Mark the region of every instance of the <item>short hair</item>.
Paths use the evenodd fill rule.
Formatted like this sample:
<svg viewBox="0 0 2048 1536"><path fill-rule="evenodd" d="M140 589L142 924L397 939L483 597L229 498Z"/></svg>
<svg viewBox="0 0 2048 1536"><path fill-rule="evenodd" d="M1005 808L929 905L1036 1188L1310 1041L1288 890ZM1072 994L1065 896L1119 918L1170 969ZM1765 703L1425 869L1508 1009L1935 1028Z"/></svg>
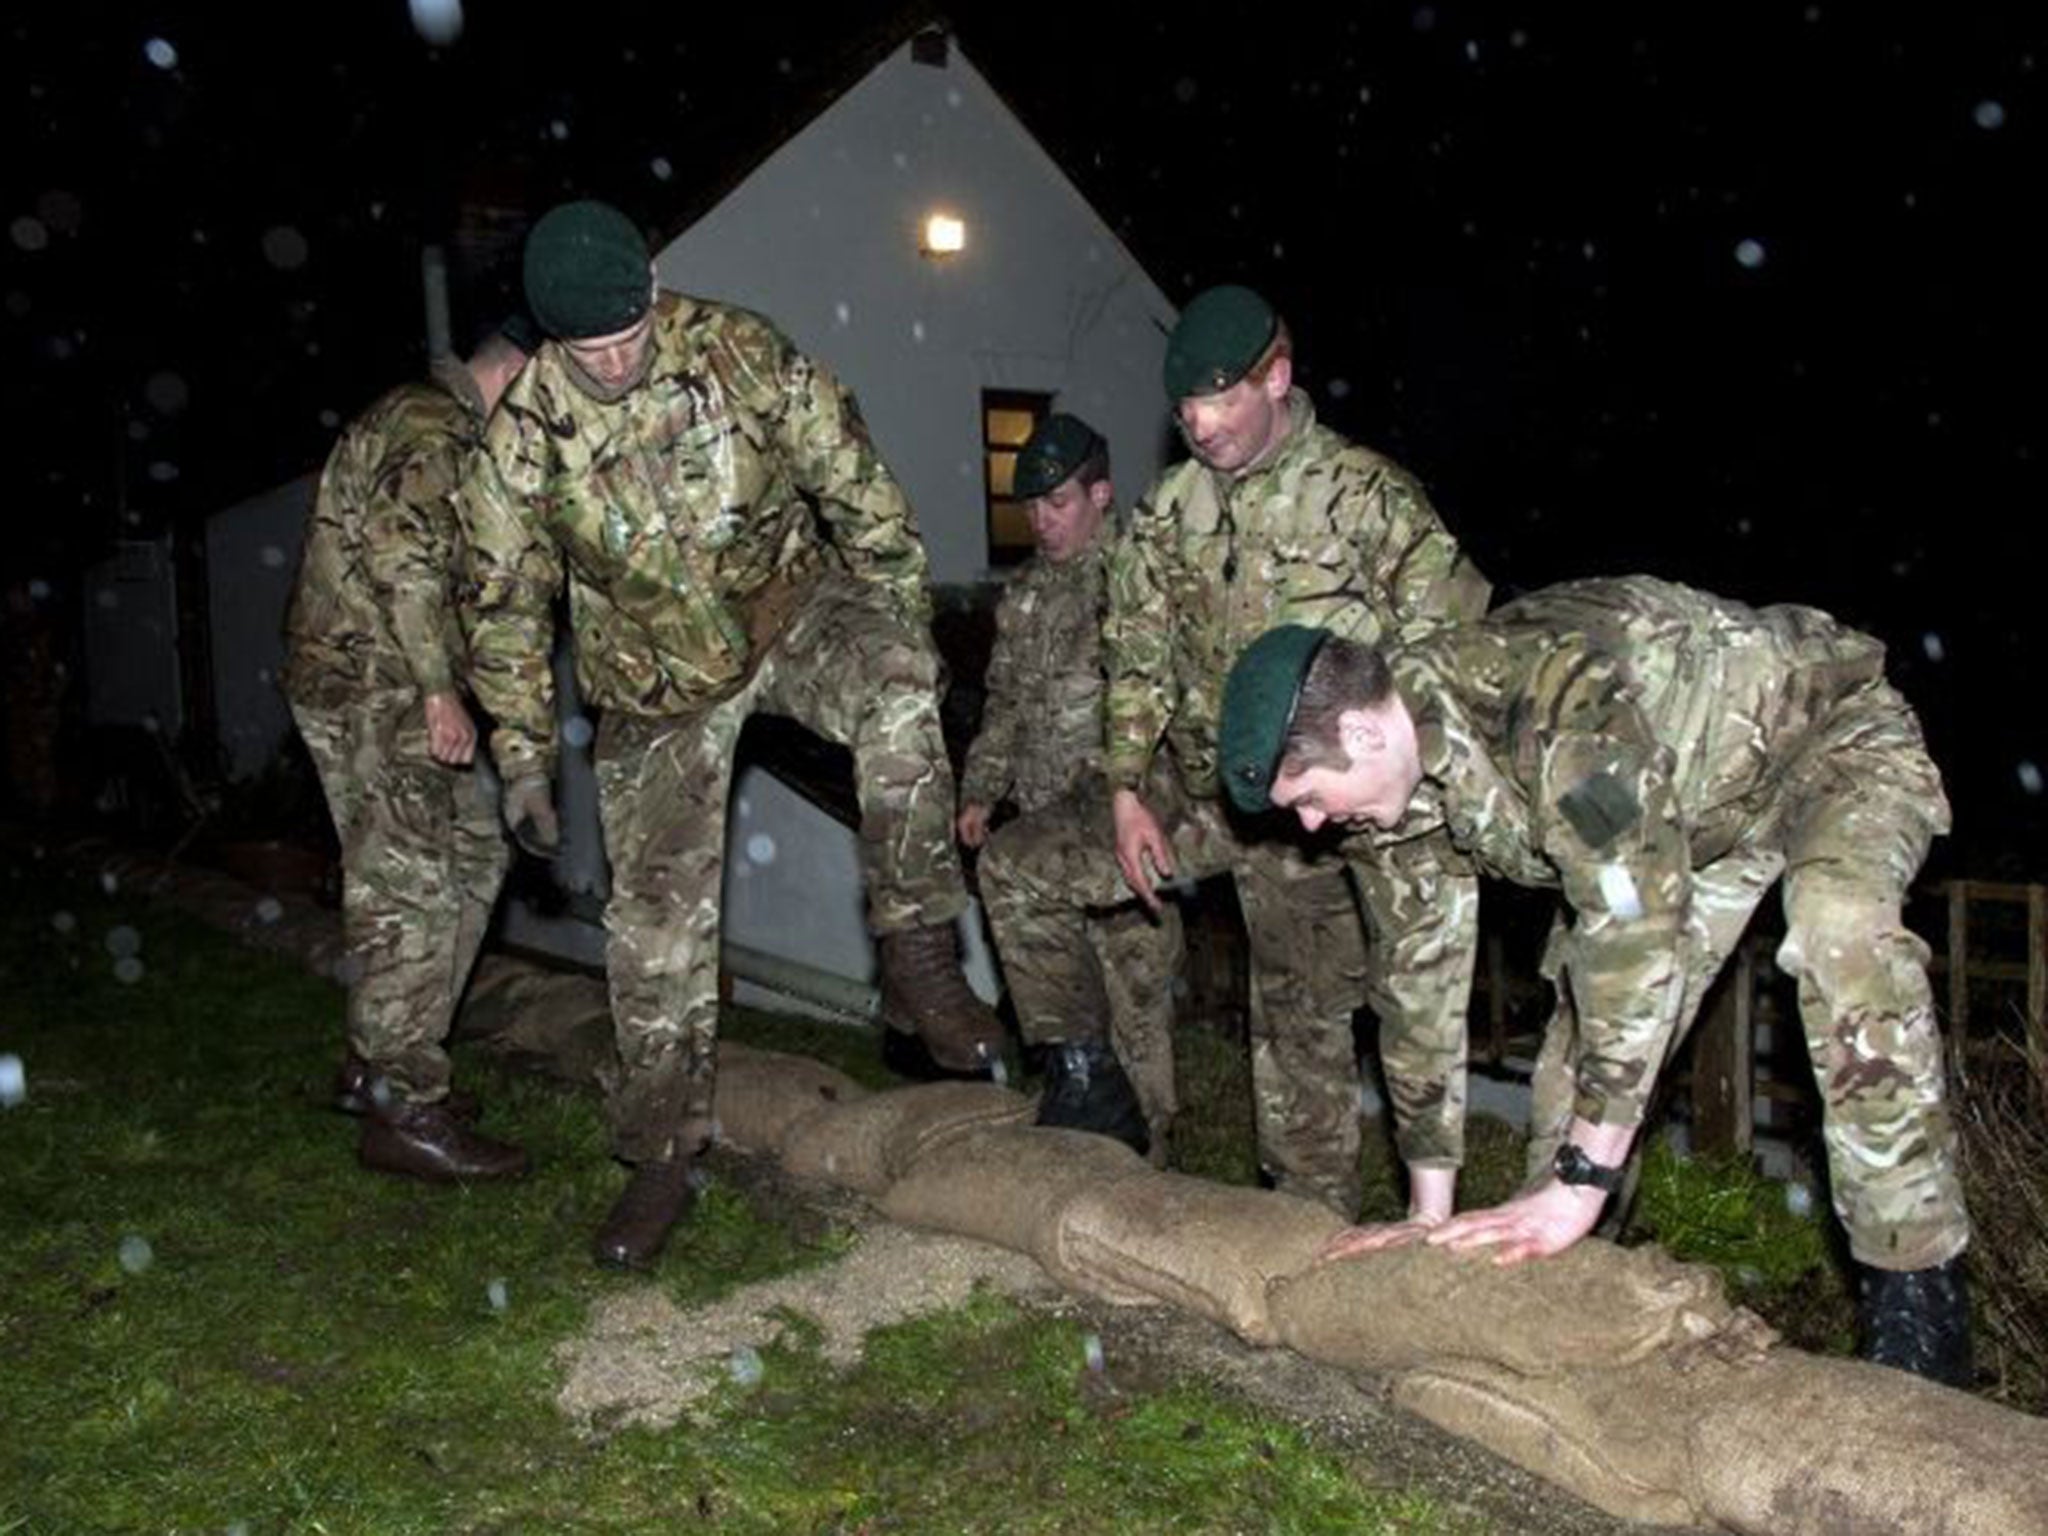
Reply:
<svg viewBox="0 0 2048 1536"><path fill-rule="evenodd" d="M1259 358L1244 374L1243 378L1256 384L1262 383L1278 359L1292 356L1291 336L1285 319L1276 315L1274 334Z"/></svg>
<svg viewBox="0 0 2048 1536"><path fill-rule="evenodd" d="M1341 770L1350 765L1350 756L1342 744L1340 720L1344 711L1377 707L1393 695L1393 677L1383 652L1377 647L1332 635L1316 652L1303 679L1295 709L1287 727L1275 776L1294 777L1316 766Z"/></svg>

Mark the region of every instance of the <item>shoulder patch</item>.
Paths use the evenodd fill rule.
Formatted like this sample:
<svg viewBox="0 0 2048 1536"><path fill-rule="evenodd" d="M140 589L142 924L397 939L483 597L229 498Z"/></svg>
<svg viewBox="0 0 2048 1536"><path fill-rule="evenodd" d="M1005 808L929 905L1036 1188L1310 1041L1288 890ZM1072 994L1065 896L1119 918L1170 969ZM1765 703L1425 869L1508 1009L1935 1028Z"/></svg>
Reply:
<svg viewBox="0 0 2048 1536"><path fill-rule="evenodd" d="M1635 825L1641 819L1641 808L1633 792L1615 775L1603 770L1590 775L1560 797L1557 807L1566 820L1590 848L1598 850Z"/></svg>

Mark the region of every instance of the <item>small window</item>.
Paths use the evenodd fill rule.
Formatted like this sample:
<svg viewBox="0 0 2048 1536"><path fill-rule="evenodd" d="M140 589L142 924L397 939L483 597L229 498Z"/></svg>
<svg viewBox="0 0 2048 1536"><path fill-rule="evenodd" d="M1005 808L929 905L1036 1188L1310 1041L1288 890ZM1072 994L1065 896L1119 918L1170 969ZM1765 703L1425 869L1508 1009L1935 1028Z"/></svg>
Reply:
<svg viewBox="0 0 2048 1536"><path fill-rule="evenodd" d="M1014 473L1018 453L1051 408L1051 394L1005 390L987 390L982 395L988 558L992 567L1018 565L1033 552L1034 546L1025 503L1013 495Z"/></svg>

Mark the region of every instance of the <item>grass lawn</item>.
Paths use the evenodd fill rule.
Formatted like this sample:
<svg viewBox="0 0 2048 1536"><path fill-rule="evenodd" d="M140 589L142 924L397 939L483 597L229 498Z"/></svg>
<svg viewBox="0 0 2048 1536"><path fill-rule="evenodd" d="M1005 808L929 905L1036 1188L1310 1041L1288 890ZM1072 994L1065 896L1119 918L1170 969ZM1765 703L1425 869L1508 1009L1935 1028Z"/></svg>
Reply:
<svg viewBox="0 0 2048 1536"><path fill-rule="evenodd" d="M354 1126L321 1103L342 1039L338 989L147 904L55 884L26 866L0 883L0 1054L20 1058L26 1095L0 1113L0 1535L83 1532L1026 1531L1471 1531L1479 1528L1412 1493L1373 1488L1371 1470L1192 1381L1104 1393L1079 1326L986 1295L963 1309L876 1333L861 1366L836 1372L800 1332L721 1385L706 1412L675 1430L579 1438L554 1410L555 1347L578 1330L593 1300L639 1281L599 1273L585 1257L590 1230L620 1186L594 1099L464 1057L460 1075L484 1094L487 1128L529 1146L537 1171L518 1185L442 1191L366 1174L353 1165ZM657 1282L681 1303L831 1258L844 1237L815 1238L717 1181L665 1260Z"/></svg>

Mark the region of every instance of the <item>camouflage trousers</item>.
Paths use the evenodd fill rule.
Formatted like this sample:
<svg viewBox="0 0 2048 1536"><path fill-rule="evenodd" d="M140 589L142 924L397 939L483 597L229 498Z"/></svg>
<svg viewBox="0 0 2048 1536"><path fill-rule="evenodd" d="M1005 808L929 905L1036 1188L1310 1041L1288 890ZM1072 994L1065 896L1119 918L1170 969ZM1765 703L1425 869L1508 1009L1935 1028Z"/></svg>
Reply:
<svg viewBox="0 0 2048 1536"><path fill-rule="evenodd" d="M1022 1039L1031 1046L1057 1041L1107 1041L1132 1082L1149 1129L1154 1161L1163 1163L1178 1105L1173 1038L1175 982L1184 967L1185 941L1179 909L1170 903L1155 917L1132 899L1121 904L1084 911L1080 925L1090 957L1073 967L1072 987L1090 992L1089 1005L1058 1017L1026 1006L1012 987ZM1097 777L1050 801L1026 809L1021 817L993 831L979 867L984 905L990 904L990 868L1005 869L1013 840L1031 841L1042 834L1031 830L1043 817L1062 817L1065 825L1085 828L1081 842L1097 849L1114 843L1107 786ZM1027 984L1027 990L1041 1004L1050 989Z"/></svg>
<svg viewBox="0 0 2048 1536"><path fill-rule="evenodd" d="M1368 847L1313 851L1288 839L1251 840L1230 821L1218 802L1187 798L1168 764L1161 763L1144 792L1172 842L1178 873L1195 879L1227 871L1235 879L1250 946L1252 1074L1260 1158L1277 1185L1356 1218L1360 1198L1360 1079L1351 1023L1360 1001L1371 1001L1387 1030L1404 1037L1443 1032L1445 1017L1455 1017L1459 1039L1469 994L1472 945L1444 932L1446 904L1413 896L1413 882L1432 867L1419 855L1398 866ZM1018 822L982 862L983 898L1022 1027L1051 1034L1102 1005L1100 962L1084 931L1089 912L1129 902L1106 821L1057 810ZM1434 875L1470 895L1473 878L1460 870ZM1374 932L1373 964L1368 970L1359 896ZM1476 899L1447 909L1476 924ZM1347 861L1359 888L1345 878Z"/></svg>
<svg viewBox="0 0 2048 1536"><path fill-rule="evenodd" d="M606 913L607 967L622 1072L611 1105L616 1151L629 1162L656 1160L697 1149L710 1137L719 995L721 898L729 786L734 748L745 720L757 711L790 717L852 750L861 821L859 841L871 927L878 935L955 920L967 907L952 831L955 789L938 722L938 657L928 632L905 618L886 591L836 572L818 579L738 692L699 714L656 718L608 709L598 729L595 764L612 891Z"/></svg>
<svg viewBox="0 0 2048 1536"><path fill-rule="evenodd" d="M1694 871L1681 964L1686 984L1666 1060L1696 1019L1703 997L1745 931L1753 911L1780 876L1787 933L1775 959L1797 981L1804 1038L1823 1102L1825 1143L1833 1202L1857 1262L1883 1269L1914 1270L1944 1263L1968 1245L1969 1223L1958 1171L1956 1136L1946 1097L1943 1048L1926 969L1930 950L1901 920L1902 901L1934 838L1949 828L1949 806L1913 713L1896 691L1880 682L1846 700L1780 777L1774 802L1734 849ZM1543 1176L1572 1116L1581 1061L1567 959L1534 1079L1530 1177Z"/></svg>
<svg viewBox="0 0 2048 1536"><path fill-rule="evenodd" d="M423 706L416 692L363 695L346 706L292 702L293 713L319 775L342 851L344 940L351 974L346 1012L350 1045L386 1078L394 1094L409 1102L436 1102L448 1092L451 1067L444 1046L463 987L477 956L509 858L496 807L475 773L436 765L428 754Z"/></svg>

